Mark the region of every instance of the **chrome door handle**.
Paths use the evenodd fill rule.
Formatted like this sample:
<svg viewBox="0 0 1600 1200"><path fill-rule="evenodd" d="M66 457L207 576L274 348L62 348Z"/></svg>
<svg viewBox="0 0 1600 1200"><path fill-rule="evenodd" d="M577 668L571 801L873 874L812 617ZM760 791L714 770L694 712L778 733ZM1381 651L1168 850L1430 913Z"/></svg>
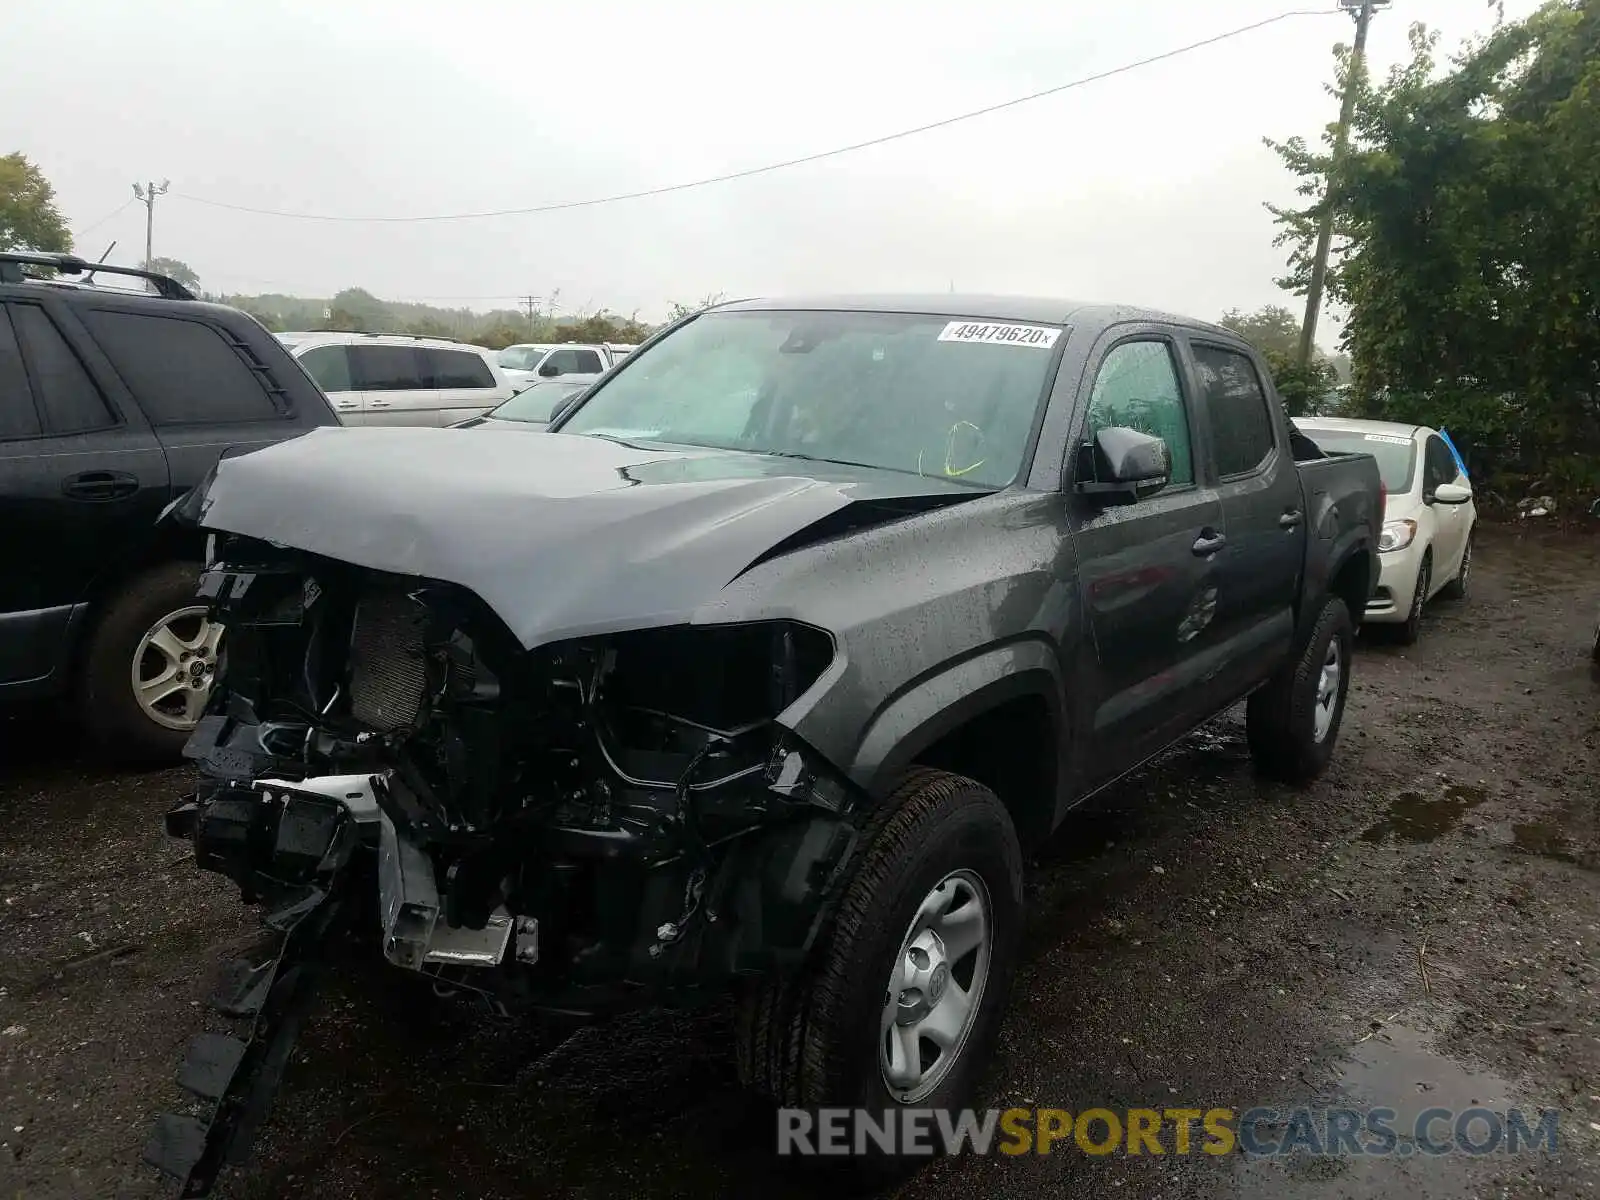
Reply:
<svg viewBox="0 0 1600 1200"><path fill-rule="evenodd" d="M1297 509L1287 511L1280 516L1279 521L1280 527L1287 530L1297 527L1303 520L1303 512Z"/></svg>
<svg viewBox="0 0 1600 1200"><path fill-rule="evenodd" d="M1202 532L1193 545L1193 553L1198 556L1207 557L1219 551L1226 543L1225 534L1211 530L1207 530Z"/></svg>

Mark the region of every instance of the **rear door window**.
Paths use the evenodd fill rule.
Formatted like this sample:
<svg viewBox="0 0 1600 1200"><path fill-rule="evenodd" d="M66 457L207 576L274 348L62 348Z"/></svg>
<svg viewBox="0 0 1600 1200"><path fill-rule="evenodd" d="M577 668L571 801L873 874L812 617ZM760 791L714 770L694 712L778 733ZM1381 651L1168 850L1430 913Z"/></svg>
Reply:
<svg viewBox="0 0 1600 1200"><path fill-rule="evenodd" d="M436 348L425 348L420 351L427 365L433 386L442 389L491 389L497 386L494 376L481 356L471 352Z"/></svg>
<svg viewBox="0 0 1600 1200"><path fill-rule="evenodd" d="M424 377L416 347L381 345L356 345L348 348L352 378L357 389L365 391L397 391L422 390L435 386Z"/></svg>
<svg viewBox="0 0 1600 1200"><path fill-rule="evenodd" d="M598 351L590 349L573 351L576 364L575 372L597 374L603 371L604 367Z"/></svg>
<svg viewBox="0 0 1600 1200"><path fill-rule="evenodd" d="M81 317L153 425L230 424L279 419L284 415L266 388L262 374L251 368L217 328L193 318L91 309L82 312Z"/></svg>
<svg viewBox="0 0 1600 1200"><path fill-rule="evenodd" d="M345 392L353 390L351 370L346 347L342 345L323 345L308 349L299 358L301 365L324 392Z"/></svg>
<svg viewBox="0 0 1600 1200"><path fill-rule="evenodd" d="M1273 423L1264 387L1254 364L1247 354L1217 346L1195 343L1193 350L1210 424L1212 449L1217 475L1222 479L1254 472L1262 466L1275 446Z"/></svg>
<svg viewBox="0 0 1600 1200"><path fill-rule="evenodd" d="M32 381L35 399L47 433L54 435L70 435L108 428L118 422L77 354L42 307L30 304L16 304L11 308L15 335L23 351Z"/></svg>
<svg viewBox="0 0 1600 1200"><path fill-rule="evenodd" d="M38 438L42 429L18 343L6 306L0 305L0 441Z"/></svg>

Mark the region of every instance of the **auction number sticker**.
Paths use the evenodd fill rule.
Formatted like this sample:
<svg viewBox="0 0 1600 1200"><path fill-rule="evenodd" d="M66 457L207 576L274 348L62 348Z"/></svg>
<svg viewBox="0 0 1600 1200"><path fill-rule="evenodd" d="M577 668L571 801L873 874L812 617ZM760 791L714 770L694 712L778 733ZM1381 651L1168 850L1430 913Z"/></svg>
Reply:
<svg viewBox="0 0 1600 1200"><path fill-rule="evenodd" d="M1013 345L1047 349L1053 347L1061 332L1058 328L1044 327L1020 324L950 321L938 337L938 341Z"/></svg>
<svg viewBox="0 0 1600 1200"><path fill-rule="evenodd" d="M1371 433L1365 435L1364 440L1397 445L1412 445L1412 439L1402 436Z"/></svg>

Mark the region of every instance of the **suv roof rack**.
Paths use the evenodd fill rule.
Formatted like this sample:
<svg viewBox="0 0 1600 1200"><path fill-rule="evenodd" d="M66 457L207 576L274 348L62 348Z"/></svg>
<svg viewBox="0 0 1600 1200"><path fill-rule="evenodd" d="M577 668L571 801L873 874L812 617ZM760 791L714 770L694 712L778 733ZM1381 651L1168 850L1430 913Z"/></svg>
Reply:
<svg viewBox="0 0 1600 1200"><path fill-rule="evenodd" d="M460 339L449 335L437 334L413 334L393 332L367 331L353 331L357 336L407 338L414 340L442 341L459 343Z"/></svg>
<svg viewBox="0 0 1600 1200"><path fill-rule="evenodd" d="M451 342L461 344L461 339L449 335L437 334L412 334L397 332L354 330L324 330L290 330L280 331L274 336L283 337L291 336L300 337L336 337L340 336L407 339Z"/></svg>
<svg viewBox="0 0 1600 1200"><path fill-rule="evenodd" d="M70 275L107 273L141 278L153 284L157 293L163 298L177 300L195 300L193 293L169 276L145 269L90 262L71 254L24 252L0 251L0 283L18 283L26 281L50 282L25 275L21 269L25 265L43 266Z"/></svg>

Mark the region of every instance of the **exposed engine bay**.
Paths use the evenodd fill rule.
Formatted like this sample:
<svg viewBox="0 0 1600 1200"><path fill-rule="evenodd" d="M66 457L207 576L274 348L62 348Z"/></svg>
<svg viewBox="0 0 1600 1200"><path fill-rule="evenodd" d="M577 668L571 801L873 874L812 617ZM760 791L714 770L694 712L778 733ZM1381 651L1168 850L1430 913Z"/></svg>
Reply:
<svg viewBox="0 0 1600 1200"><path fill-rule="evenodd" d="M856 838L857 789L775 719L824 673L835 653L830 634L793 621L671 626L523 649L484 603L459 586L395 576L237 536L220 534L200 592L226 630L220 687L185 752L201 767L202 787L167 814L168 832L193 840L198 864L235 880L247 902L262 904L272 943L255 961L236 964L214 1003L224 1014L252 1021L249 1038L197 1038L179 1082L216 1107L211 1119L165 1117L145 1155L204 1194L257 1107L249 1101L293 1037L297 996L342 940L375 946L389 963L500 1015L530 1008L587 1014L646 1004L690 1002L736 975L788 970L802 959L821 922L825 898Z"/></svg>

